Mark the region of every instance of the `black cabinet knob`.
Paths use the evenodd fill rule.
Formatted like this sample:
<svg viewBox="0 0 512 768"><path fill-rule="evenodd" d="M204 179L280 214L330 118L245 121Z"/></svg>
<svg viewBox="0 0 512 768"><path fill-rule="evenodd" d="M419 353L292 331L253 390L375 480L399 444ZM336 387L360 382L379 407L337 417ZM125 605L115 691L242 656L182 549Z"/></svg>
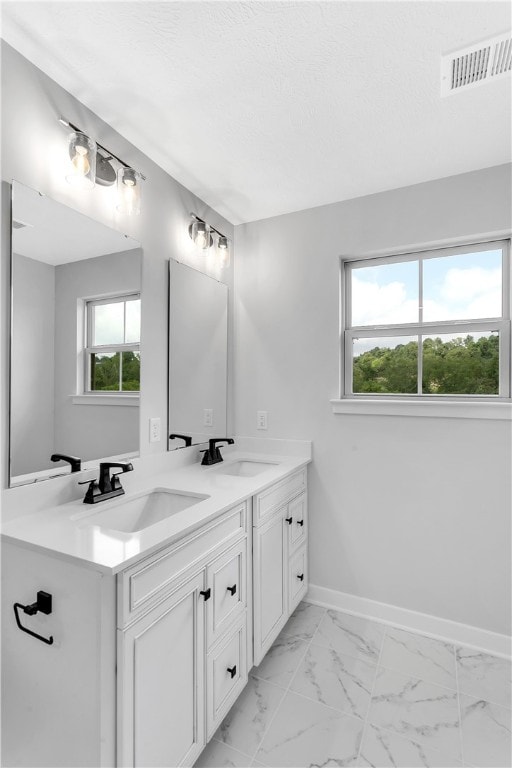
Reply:
<svg viewBox="0 0 512 768"><path fill-rule="evenodd" d="M236 665L232 666L234 667L228 668L227 667L227 671L230 675L232 679L235 677L237 669Z"/></svg>
<svg viewBox="0 0 512 768"><path fill-rule="evenodd" d="M227 591L229 591L232 597L233 596L236 594L237 588L236 584L230 587L227 587Z"/></svg>
<svg viewBox="0 0 512 768"><path fill-rule="evenodd" d="M208 589L201 591L200 590L200 595L202 595L203 596L205 601L209 600L211 596L211 590L209 587Z"/></svg>
<svg viewBox="0 0 512 768"><path fill-rule="evenodd" d="M297 525L301 526L301 528L304 524L304 520L297 520Z"/></svg>
<svg viewBox="0 0 512 768"><path fill-rule="evenodd" d="M300 581L303 581L304 579L304 574L298 574L297 577Z"/></svg>
<svg viewBox="0 0 512 768"><path fill-rule="evenodd" d="M289 518L285 518L286 522L290 525L292 524L293 520L293 518L291 517L287 517Z"/></svg>

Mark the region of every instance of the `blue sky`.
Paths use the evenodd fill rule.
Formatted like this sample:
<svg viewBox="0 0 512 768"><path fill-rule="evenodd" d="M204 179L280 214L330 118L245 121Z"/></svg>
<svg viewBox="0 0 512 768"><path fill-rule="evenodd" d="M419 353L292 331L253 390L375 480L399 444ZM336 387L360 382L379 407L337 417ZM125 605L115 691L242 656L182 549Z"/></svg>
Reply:
<svg viewBox="0 0 512 768"><path fill-rule="evenodd" d="M434 322L443 320L493 317L501 315L501 270L502 254L501 249L427 259L423 261L423 289L424 320ZM354 269L352 273L353 287L353 325L360 325L418 322L418 262L400 262L375 267Z"/></svg>

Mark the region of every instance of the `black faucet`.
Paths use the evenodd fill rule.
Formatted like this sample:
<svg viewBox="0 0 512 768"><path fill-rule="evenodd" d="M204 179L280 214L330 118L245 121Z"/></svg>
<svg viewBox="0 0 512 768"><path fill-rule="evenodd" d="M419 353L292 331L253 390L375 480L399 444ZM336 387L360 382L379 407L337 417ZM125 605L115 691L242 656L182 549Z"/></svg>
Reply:
<svg viewBox="0 0 512 768"><path fill-rule="evenodd" d="M173 433L169 435L169 439L173 440L177 438L180 439L184 440L185 444L184 448L185 447L188 447L192 445L192 437L190 436L183 435L181 434Z"/></svg>
<svg viewBox="0 0 512 768"><path fill-rule="evenodd" d="M99 464L99 480L84 481L90 483L84 499L84 503L93 504L121 495L125 493L118 478L118 474L134 470L132 464L128 462L103 462ZM110 468L120 468L121 472L110 474Z"/></svg>
<svg viewBox="0 0 512 768"><path fill-rule="evenodd" d="M201 464L204 465L212 465L223 461L222 456L218 447L216 447L216 443L224 442L230 445L234 444L234 440L231 438L218 438L214 439L209 439L209 448L204 451L204 455Z"/></svg>
<svg viewBox="0 0 512 768"><path fill-rule="evenodd" d="M71 466L71 473L81 471L81 459L77 457L56 453L51 455L50 459L52 462L63 461L68 462Z"/></svg>

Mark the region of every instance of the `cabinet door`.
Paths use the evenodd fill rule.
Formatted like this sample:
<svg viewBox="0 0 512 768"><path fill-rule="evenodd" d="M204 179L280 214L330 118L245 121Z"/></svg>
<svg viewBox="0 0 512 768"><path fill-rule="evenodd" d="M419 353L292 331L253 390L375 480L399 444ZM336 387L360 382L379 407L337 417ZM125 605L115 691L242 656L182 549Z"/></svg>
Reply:
<svg viewBox="0 0 512 768"><path fill-rule="evenodd" d="M287 607L287 531L288 525L284 522L285 510L280 510L261 526L254 529L253 551L254 555L254 580L253 584L254 606L254 663L259 664L288 618Z"/></svg>
<svg viewBox="0 0 512 768"><path fill-rule="evenodd" d="M287 519L291 521L289 525L289 552L294 551L307 541L307 506L306 493L299 496L288 504Z"/></svg>
<svg viewBox="0 0 512 768"><path fill-rule="evenodd" d="M207 657L206 683L207 693L207 739L211 738L224 717L247 683L247 652L246 617L244 616L242 622L214 647Z"/></svg>
<svg viewBox="0 0 512 768"><path fill-rule="evenodd" d="M207 602L207 632L208 646L214 644L235 621L245 614L246 602L246 558L247 544L245 538L215 560L207 568L207 583L211 590L212 599Z"/></svg>
<svg viewBox="0 0 512 768"><path fill-rule="evenodd" d="M308 588L308 571L307 548L305 545L291 557L289 563L289 612L292 613L306 593Z"/></svg>
<svg viewBox="0 0 512 768"><path fill-rule="evenodd" d="M202 571L188 579L164 601L124 631L118 630L118 765L155 768L193 765L204 744L204 703L205 694L204 671L204 598L199 592L205 589L205 573Z"/></svg>

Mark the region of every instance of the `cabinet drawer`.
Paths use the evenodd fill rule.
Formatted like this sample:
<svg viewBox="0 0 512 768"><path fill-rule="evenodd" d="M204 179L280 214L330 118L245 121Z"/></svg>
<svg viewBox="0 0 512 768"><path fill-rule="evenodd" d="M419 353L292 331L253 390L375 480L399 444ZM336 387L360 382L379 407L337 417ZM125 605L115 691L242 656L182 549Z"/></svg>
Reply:
<svg viewBox="0 0 512 768"><path fill-rule="evenodd" d="M230 708L248 681L247 662L246 616L244 615L243 622L208 654L207 659L207 740L211 737Z"/></svg>
<svg viewBox="0 0 512 768"><path fill-rule="evenodd" d="M307 541L307 530L308 526L307 517L307 501L306 494L304 493L290 502L287 509L287 519L289 521L289 553L293 552Z"/></svg>
<svg viewBox="0 0 512 768"><path fill-rule="evenodd" d="M289 590L289 613L291 614L306 593L308 588L308 570L307 547L305 546L290 558L289 565L289 578L288 582Z"/></svg>
<svg viewBox="0 0 512 768"><path fill-rule="evenodd" d="M255 499L254 525L258 524L270 514L300 492L306 488L306 469L299 472L292 475L268 489L262 493L257 495Z"/></svg>
<svg viewBox="0 0 512 768"><path fill-rule="evenodd" d="M212 522L199 529L192 534L154 555L140 562L118 575L118 626L121 628L135 619L149 607L163 598L170 587L174 585L177 578L195 564L201 564L214 548L224 543L229 544L231 540L235 540L245 534L247 525L247 509L245 502L228 511Z"/></svg>
<svg viewBox="0 0 512 768"><path fill-rule="evenodd" d="M247 543L245 537L216 559L212 564L207 567L207 584L211 591L211 599L207 601L207 631L208 647L216 642L226 629L244 614L247 603Z"/></svg>

